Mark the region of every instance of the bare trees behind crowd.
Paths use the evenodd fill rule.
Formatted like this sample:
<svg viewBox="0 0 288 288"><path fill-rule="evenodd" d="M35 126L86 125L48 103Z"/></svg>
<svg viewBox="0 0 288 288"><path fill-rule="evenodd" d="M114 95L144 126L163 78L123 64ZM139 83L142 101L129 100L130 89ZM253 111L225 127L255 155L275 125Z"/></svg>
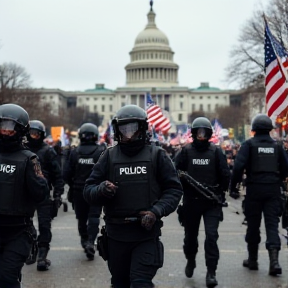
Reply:
<svg viewBox="0 0 288 288"><path fill-rule="evenodd" d="M272 32L286 49L288 48L288 0L271 0L266 8L260 7L256 9L240 31L238 42L231 50L230 55L230 63L227 68L227 83L233 83L238 88L243 89L242 98L242 117L241 121L248 119L251 112L258 113L265 113L265 84L264 37L264 12ZM254 112L250 110L254 108Z"/></svg>
<svg viewBox="0 0 288 288"><path fill-rule="evenodd" d="M0 65L0 104L11 103L17 104L23 107L29 114L31 120L37 119L45 123L46 127L57 126L63 126L71 130L77 130L83 122L92 122L99 125L99 119L98 114L93 113L89 113L82 108L74 107L68 109L64 108L60 108L59 115L55 115L51 114L52 108L51 104L40 101L41 96L38 90L30 87L31 83L30 76L24 68L14 63L4 63Z"/></svg>

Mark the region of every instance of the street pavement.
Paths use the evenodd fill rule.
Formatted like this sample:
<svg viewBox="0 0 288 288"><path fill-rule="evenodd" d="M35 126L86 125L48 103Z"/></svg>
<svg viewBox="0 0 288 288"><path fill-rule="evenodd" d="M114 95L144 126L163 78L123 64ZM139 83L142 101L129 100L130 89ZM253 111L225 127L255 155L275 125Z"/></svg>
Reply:
<svg viewBox="0 0 288 288"><path fill-rule="evenodd" d="M48 257L52 263L49 271L43 272L37 272L35 264L23 267L23 288L110 288L110 274L105 261L96 253L95 261L88 261L80 244L74 212L69 203L69 210L65 214L61 209L57 218L53 220L52 229L53 237ZM262 238L259 251L259 271L250 271L242 266L242 261L247 257L246 244L244 240L246 226L242 225L243 217L240 200L234 200L229 198L229 208L223 208L224 214L224 221L220 224L218 241L220 252L220 259L217 272L218 288L288 288L288 252L286 239L282 235L282 248L279 259L284 273L280 276L274 277L268 275L269 259L265 246L266 235L263 223L261 229ZM186 278L184 271L186 261L182 250L184 230L178 222L176 211L168 217L164 218L164 225L161 238L165 248L165 255L164 266L157 273L154 279L155 288L199 288L206 287L205 282L206 270L204 256L204 242L205 236L202 222L199 234L199 251L197 255L197 266L191 279ZM279 234L285 233L279 226ZM101 218L101 224L105 223ZM121 258L118 263L121 265Z"/></svg>

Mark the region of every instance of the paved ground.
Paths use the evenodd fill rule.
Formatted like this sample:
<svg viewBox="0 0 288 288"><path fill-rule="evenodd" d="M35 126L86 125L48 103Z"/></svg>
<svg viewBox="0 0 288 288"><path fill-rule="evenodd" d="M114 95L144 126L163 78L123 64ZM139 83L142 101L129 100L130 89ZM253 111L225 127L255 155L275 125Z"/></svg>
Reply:
<svg viewBox="0 0 288 288"><path fill-rule="evenodd" d="M80 246L76 222L73 211L69 205L69 211L65 213L61 211L59 217L53 221L53 238L49 258L52 262L51 270L44 272L36 272L36 265L24 266L23 271L23 288L108 288L110 284L110 275L105 262L97 255L94 261L88 261ZM262 226L262 239L259 256L259 271L250 271L242 267L242 261L247 255L244 237L246 226L242 225L243 216L240 207L241 201L232 199L229 208L224 208L224 220L220 227L219 247L221 251L217 277L219 283L217 287L228 288L288 288L288 254L287 243L282 236L283 246L280 255L280 263L283 269L283 274L279 277L272 277L268 275L268 254L265 248L265 232ZM206 270L204 256L203 245L201 245L197 258L197 266L192 279L185 278L184 269L186 262L182 252L183 228L178 224L176 212L164 219L164 224L162 240L165 247L165 260L163 268L159 269L154 281L157 288L198 288L205 287L205 280ZM203 223L199 236L199 243L204 243Z"/></svg>

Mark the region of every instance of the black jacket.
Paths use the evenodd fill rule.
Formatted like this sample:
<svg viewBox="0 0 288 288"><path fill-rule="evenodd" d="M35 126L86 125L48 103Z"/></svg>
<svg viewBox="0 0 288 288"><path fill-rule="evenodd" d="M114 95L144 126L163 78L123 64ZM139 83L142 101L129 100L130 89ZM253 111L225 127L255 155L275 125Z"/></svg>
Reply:
<svg viewBox="0 0 288 288"><path fill-rule="evenodd" d="M242 177L244 170L246 170L247 180L247 185L249 185L251 176L250 162L251 158L251 139L248 139L242 144L235 160L231 181L231 191L235 190L237 183L242 182ZM288 157L283 148L279 145L277 145L279 155L278 159L279 163L279 183L285 179L288 175ZM257 140L265 142L276 142L268 135L270 134L264 135L257 135L257 132L254 137ZM262 183L263 178L267 180L268 176L269 178L269 173L263 173L259 174L257 183Z"/></svg>

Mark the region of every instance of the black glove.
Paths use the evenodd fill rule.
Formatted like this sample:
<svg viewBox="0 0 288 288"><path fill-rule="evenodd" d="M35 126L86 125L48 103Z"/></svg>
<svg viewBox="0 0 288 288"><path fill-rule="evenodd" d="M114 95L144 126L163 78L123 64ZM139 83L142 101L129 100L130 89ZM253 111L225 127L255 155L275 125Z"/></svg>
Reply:
<svg viewBox="0 0 288 288"><path fill-rule="evenodd" d="M119 187L115 185L111 182L107 180L100 183L99 188L100 193L105 197L110 199L113 198L116 193L116 189Z"/></svg>
<svg viewBox="0 0 288 288"><path fill-rule="evenodd" d="M57 206L58 210L62 204L62 198L60 197L56 197L58 196L54 197L54 200L53 201L56 208Z"/></svg>
<svg viewBox="0 0 288 288"><path fill-rule="evenodd" d="M231 190L229 194L231 198L232 197L234 199L238 199L240 197L240 193L236 190Z"/></svg>
<svg viewBox="0 0 288 288"><path fill-rule="evenodd" d="M156 216L153 212L149 211L142 211L139 213L141 216L141 223L142 227L143 227L147 230L151 230L156 220Z"/></svg>

